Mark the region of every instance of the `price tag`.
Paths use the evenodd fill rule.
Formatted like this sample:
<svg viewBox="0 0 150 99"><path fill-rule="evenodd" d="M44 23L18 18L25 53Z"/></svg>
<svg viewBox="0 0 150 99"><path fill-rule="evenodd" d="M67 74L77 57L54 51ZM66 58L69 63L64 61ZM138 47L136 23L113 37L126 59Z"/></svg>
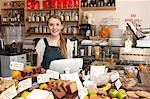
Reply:
<svg viewBox="0 0 150 99"><path fill-rule="evenodd" d="M59 72L58 72L51 70L47 70L46 72L49 76L50 78L59 79Z"/></svg>
<svg viewBox="0 0 150 99"><path fill-rule="evenodd" d="M27 79L26 79L22 81L21 80L18 84L18 92L21 92L31 87L32 87L32 80L33 79L29 78Z"/></svg>
<svg viewBox="0 0 150 99"><path fill-rule="evenodd" d="M114 82L115 81L120 77L118 72L114 72L111 76L111 81Z"/></svg>
<svg viewBox="0 0 150 99"><path fill-rule="evenodd" d="M52 93L52 92L47 91L47 90L34 89L29 93L31 94L27 95L26 99L54 99L54 97Z"/></svg>
<svg viewBox="0 0 150 99"><path fill-rule="evenodd" d="M121 81L118 79L115 83L116 89L118 90L122 85Z"/></svg>
<svg viewBox="0 0 150 99"><path fill-rule="evenodd" d="M132 45L132 41L130 40L126 40L125 43L125 52L131 52Z"/></svg>
<svg viewBox="0 0 150 99"><path fill-rule="evenodd" d="M0 94L0 99L13 99L16 95L17 97L17 93L15 85L12 86Z"/></svg>
<svg viewBox="0 0 150 99"><path fill-rule="evenodd" d="M47 74L39 74L37 77L37 82L40 83L44 83L49 81L49 75Z"/></svg>
<svg viewBox="0 0 150 99"><path fill-rule="evenodd" d="M10 69L15 70L21 70L21 72L24 68L24 64L19 62L15 62L14 61L10 62Z"/></svg>
<svg viewBox="0 0 150 99"><path fill-rule="evenodd" d="M80 98L80 99L84 99L84 98L88 93L87 89L86 88L82 88L84 89L79 90L78 94Z"/></svg>

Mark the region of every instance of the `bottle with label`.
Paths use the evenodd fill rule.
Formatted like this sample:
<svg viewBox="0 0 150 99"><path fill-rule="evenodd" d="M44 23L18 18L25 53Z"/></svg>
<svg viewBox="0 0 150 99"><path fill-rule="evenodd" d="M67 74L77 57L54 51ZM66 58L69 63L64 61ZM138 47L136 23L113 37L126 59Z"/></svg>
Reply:
<svg viewBox="0 0 150 99"><path fill-rule="evenodd" d="M46 13L46 22L48 20L50 16L49 13Z"/></svg>
<svg viewBox="0 0 150 99"><path fill-rule="evenodd" d="M65 14L65 21L69 21L70 19L69 13L67 11Z"/></svg>
<svg viewBox="0 0 150 99"><path fill-rule="evenodd" d="M43 33L47 33L47 26L43 26Z"/></svg>
<svg viewBox="0 0 150 99"><path fill-rule="evenodd" d="M33 13L31 18L32 22L35 22L35 13Z"/></svg>
<svg viewBox="0 0 150 99"><path fill-rule="evenodd" d="M43 31L43 27L41 26L39 26L39 33L42 33Z"/></svg>
<svg viewBox="0 0 150 99"><path fill-rule="evenodd" d="M86 35L88 38L91 34L91 29L90 28L92 27L88 26L87 25Z"/></svg>
<svg viewBox="0 0 150 99"><path fill-rule="evenodd" d="M75 21L77 21L79 20L79 16L77 11L75 14L75 19L74 17Z"/></svg>
<svg viewBox="0 0 150 99"><path fill-rule="evenodd" d="M36 21L39 22L40 20L40 16L39 12L36 16Z"/></svg>
<svg viewBox="0 0 150 99"><path fill-rule="evenodd" d="M37 27L39 26L35 27L35 33L38 33L39 31L39 27Z"/></svg>
<svg viewBox="0 0 150 99"><path fill-rule="evenodd" d="M60 15L62 21L64 21L64 16L62 11Z"/></svg>
<svg viewBox="0 0 150 99"><path fill-rule="evenodd" d="M45 21L45 15L43 13L41 16L41 21L45 22L43 21Z"/></svg>

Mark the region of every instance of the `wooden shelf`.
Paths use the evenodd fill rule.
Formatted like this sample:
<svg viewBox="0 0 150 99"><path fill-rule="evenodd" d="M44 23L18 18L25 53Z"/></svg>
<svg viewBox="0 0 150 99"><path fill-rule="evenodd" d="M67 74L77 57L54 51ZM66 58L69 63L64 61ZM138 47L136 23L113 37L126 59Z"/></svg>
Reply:
<svg viewBox="0 0 150 99"><path fill-rule="evenodd" d="M74 22L80 22L78 21L62 21L65 22L71 22L69 23Z"/></svg>
<svg viewBox="0 0 150 99"><path fill-rule="evenodd" d="M21 23L21 26L24 26L25 25L24 22L20 21L21 22L15 21L11 21L7 22L3 22L2 21L1 26L13 26L9 24L13 23L15 26L19 26Z"/></svg>
<svg viewBox="0 0 150 99"><path fill-rule="evenodd" d="M27 34L31 34L42 35L50 35L50 33L39 33L31 32L27 32Z"/></svg>
<svg viewBox="0 0 150 99"><path fill-rule="evenodd" d="M33 21L35 22L31 21L30 22L28 21L26 22L31 23L46 23L48 21Z"/></svg>
<svg viewBox="0 0 150 99"><path fill-rule="evenodd" d="M51 10L78 10L79 8L80 7L76 8L51 8Z"/></svg>
<svg viewBox="0 0 150 99"><path fill-rule="evenodd" d="M48 9L25 9L28 11L45 11L58 10L78 10L80 8L50 8Z"/></svg>
<svg viewBox="0 0 150 99"><path fill-rule="evenodd" d="M36 21L32 22L31 20L31 22L27 21L29 23L46 23L48 21ZM73 23L71 22L77 23L79 21L64 21L62 22L66 22Z"/></svg>
<svg viewBox="0 0 150 99"><path fill-rule="evenodd" d="M3 8L0 10L18 10L22 9L23 10L25 8Z"/></svg>
<svg viewBox="0 0 150 99"><path fill-rule="evenodd" d="M52 9L48 8L50 9L26 9L26 11L50 11Z"/></svg>
<svg viewBox="0 0 150 99"><path fill-rule="evenodd" d="M31 32L27 32L27 34L31 34L44 35L50 35L52 33L39 33ZM76 35L69 33L71 34L67 33L69 34L66 33L63 33L63 35L67 35L78 36L82 36L79 34L74 34Z"/></svg>
<svg viewBox="0 0 150 99"><path fill-rule="evenodd" d="M80 8L84 11L91 11L104 10L108 10L108 11L112 10L116 10L116 7L114 6L106 6L102 7L82 7Z"/></svg>

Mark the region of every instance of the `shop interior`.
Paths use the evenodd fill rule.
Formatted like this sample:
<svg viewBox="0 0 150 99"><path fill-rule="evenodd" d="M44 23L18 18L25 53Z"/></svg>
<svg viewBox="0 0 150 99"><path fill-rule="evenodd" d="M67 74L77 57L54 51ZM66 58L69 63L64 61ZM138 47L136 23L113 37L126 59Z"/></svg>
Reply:
<svg viewBox="0 0 150 99"><path fill-rule="evenodd" d="M150 27L150 13L148 10L150 7L150 0L1 0L0 7L0 99L73 99L150 99ZM47 22L48 18L54 14L59 15L64 23L64 27L62 30L63 37L68 39L71 41L70 50L72 48L71 59L55 60L51 62L49 69L45 70L41 66L37 66L37 54L35 48L39 40L46 37L51 34L48 29Z"/></svg>

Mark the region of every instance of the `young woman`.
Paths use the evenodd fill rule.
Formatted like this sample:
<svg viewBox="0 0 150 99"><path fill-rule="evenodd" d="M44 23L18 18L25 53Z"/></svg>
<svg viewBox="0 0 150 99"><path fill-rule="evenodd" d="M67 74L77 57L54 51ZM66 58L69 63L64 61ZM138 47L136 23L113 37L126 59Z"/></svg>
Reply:
<svg viewBox="0 0 150 99"><path fill-rule="evenodd" d="M45 69L48 69L51 61L53 60L67 58L71 58L72 56L72 48L71 50L72 46L70 45L72 45L69 39L67 39L65 40L62 36L62 30L64 26L60 17L56 15L52 15L48 20L48 27L50 34L50 35L45 38L40 39L36 46L36 49L35 47L37 54L37 66L41 66Z"/></svg>

